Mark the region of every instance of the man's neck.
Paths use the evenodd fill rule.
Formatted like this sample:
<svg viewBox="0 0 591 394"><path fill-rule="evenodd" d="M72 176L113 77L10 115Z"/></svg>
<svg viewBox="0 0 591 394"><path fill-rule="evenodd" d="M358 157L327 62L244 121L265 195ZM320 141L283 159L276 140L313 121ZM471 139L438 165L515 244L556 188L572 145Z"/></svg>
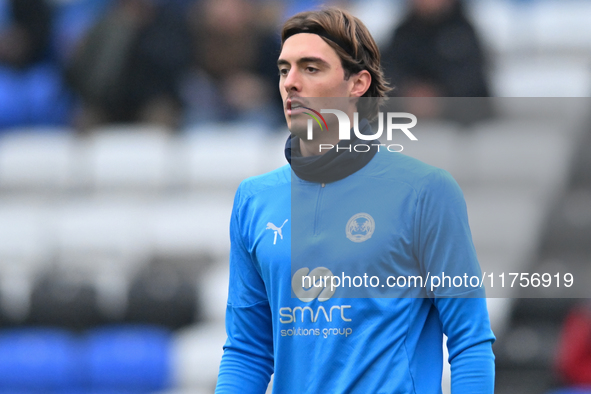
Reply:
<svg viewBox="0 0 591 394"><path fill-rule="evenodd" d="M320 142L318 139L311 140L299 139L300 147L300 152L302 157L317 156L322 155L328 151L327 149L321 149L321 145L330 145L335 146L339 141L338 134L336 134L327 138L323 138Z"/></svg>

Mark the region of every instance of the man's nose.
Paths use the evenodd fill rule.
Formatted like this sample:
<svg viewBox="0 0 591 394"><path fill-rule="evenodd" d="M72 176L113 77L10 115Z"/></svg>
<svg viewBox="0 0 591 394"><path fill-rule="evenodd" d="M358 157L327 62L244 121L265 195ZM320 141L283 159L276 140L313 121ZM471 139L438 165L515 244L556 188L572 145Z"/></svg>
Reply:
<svg viewBox="0 0 591 394"><path fill-rule="evenodd" d="M298 92L301 91L301 79L297 69L291 69L288 73L284 81L284 87L287 92L296 91Z"/></svg>

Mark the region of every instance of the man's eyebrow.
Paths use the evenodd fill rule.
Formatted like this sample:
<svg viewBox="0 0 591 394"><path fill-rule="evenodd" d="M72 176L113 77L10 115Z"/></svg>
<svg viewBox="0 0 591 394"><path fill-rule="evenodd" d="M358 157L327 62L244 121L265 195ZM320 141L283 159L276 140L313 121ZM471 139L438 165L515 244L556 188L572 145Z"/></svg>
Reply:
<svg viewBox="0 0 591 394"><path fill-rule="evenodd" d="M298 65L299 64L306 63L316 63L323 66L327 68L330 68L330 64L326 61L321 58L317 57L303 57L297 60ZM283 59L279 59L277 62L277 66L285 65L289 65L290 64L287 60Z"/></svg>
<svg viewBox="0 0 591 394"><path fill-rule="evenodd" d="M321 58L317 57L303 57L298 60L298 63L316 63L325 67L330 68L330 64L326 61Z"/></svg>

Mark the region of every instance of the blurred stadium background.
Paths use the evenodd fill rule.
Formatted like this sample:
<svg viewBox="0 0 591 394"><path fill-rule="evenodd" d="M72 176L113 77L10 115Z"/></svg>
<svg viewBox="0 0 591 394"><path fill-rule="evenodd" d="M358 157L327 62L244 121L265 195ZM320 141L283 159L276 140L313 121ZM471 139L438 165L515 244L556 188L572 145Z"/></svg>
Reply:
<svg viewBox="0 0 591 394"><path fill-rule="evenodd" d="M276 80L263 72L228 84L232 98L225 108L244 110L236 120L217 113L206 100L214 84L198 72L184 85L186 97L204 96L183 103L175 113L165 104L131 121L89 118L83 95L67 82L75 53L101 19L122 3L141 3L149 0L54 0L47 3L51 14L48 42L41 59L19 66L1 57L0 70L0 393L139 393L196 394L213 392L225 337L224 318L227 289L228 224L234 193L240 180L284 165L283 146L288 132L281 122L281 108L268 104L253 107L249 93L264 94L267 84L275 90ZM475 245L484 271L529 272L536 270L572 271L582 281L591 262L591 110L591 0L469 0L464 5L484 45L488 60L488 79L497 117L465 125L447 121L423 122L416 129L420 144L410 145L403 152L450 171L462 186L466 197ZM488 300L493 327L497 337L497 394L583 393L572 388L591 383L591 364L587 364L580 381L563 373L564 348L573 346L562 328L571 309L586 299L530 298L517 292ZM209 11L213 17L235 17L237 7L255 7L258 20L275 32L283 19L295 12L319 5L316 1L152 0L156 7L179 8L178 15L193 15L197 3L217 3ZM406 13L407 1L398 0L341 1L366 23L382 47ZM10 31L9 0L0 0L0 37ZM582 333L574 347L590 346L591 328L580 326ZM0 38L0 53L9 41ZM271 60L277 54L265 46ZM131 73L140 73L141 63ZM271 101L280 97L267 93Z"/></svg>

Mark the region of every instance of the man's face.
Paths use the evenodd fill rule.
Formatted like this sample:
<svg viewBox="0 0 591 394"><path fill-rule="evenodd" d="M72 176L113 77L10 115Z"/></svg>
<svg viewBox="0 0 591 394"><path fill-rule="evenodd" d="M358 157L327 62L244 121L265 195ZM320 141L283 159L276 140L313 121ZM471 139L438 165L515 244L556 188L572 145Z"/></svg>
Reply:
<svg viewBox="0 0 591 394"><path fill-rule="evenodd" d="M284 111L288 127L293 131L292 121L304 121L310 118L303 115L304 109L298 107L302 106L312 106L319 110L320 100L308 100L304 98L325 97L349 97L353 86L352 80L345 80L345 73L338 55L321 37L315 34L299 33L288 38L284 43L278 62L279 73L280 77L279 86L284 107ZM328 104L324 109L332 107Z"/></svg>
<svg viewBox="0 0 591 394"><path fill-rule="evenodd" d="M415 10L421 17L429 19L434 18L436 19L441 16L446 14L453 4L454 4L455 0L412 0L412 6Z"/></svg>

